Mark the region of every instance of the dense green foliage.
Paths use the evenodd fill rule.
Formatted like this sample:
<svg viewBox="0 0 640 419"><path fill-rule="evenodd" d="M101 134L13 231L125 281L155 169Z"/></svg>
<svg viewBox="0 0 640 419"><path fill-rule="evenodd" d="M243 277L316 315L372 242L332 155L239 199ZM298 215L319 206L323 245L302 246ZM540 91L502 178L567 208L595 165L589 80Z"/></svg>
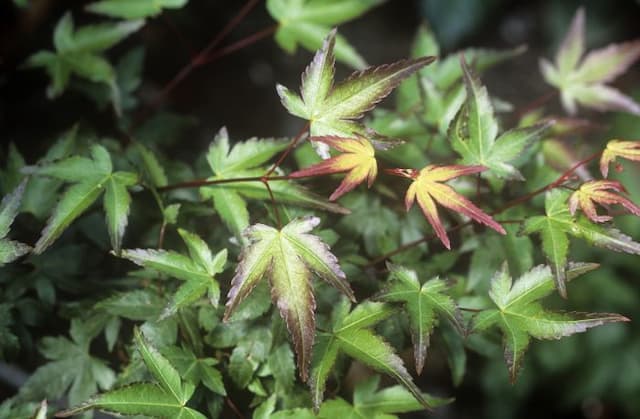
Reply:
<svg viewBox="0 0 640 419"><path fill-rule="evenodd" d="M148 19L188 5L186 1L103 0L87 5L86 12L107 16L95 23L77 27L69 11L61 17L52 34L53 49L34 52L25 67L43 67L51 81L46 95L55 101L72 86L102 107L109 102L121 139L110 138L85 122L67 128L37 161L26 162L19 144L9 144L0 177L0 358L8 362L21 361L21 352L42 355L28 380L0 406L0 418L92 416L94 410L139 417L198 418L251 414L253 418L393 418L409 412L424 413L455 402L455 387L464 386L467 357L482 356L488 366L486 393L503 393L510 381L516 389L533 385L525 353L540 340L557 340L596 327L612 335L611 342L640 348L639 338L624 331L638 302L637 291L615 280L615 270L634 272L640 252L638 169L640 142L624 130L587 144L578 107L627 112L637 130L640 104L608 85L640 58L640 40L614 45L585 54L585 10L579 9L554 61L540 61L543 79L559 90L561 103L571 116L553 114L539 106L520 113L490 94L480 73L524 53L524 48L499 51L472 48L440 59L438 41L425 25L418 28L410 58L370 67L334 26L358 17L381 2L377 0L268 0L265 7L278 24L273 33L279 46L291 54L299 44L315 54L301 76L300 95L278 83L273 89L287 112L308 122L296 137L234 139L223 126L194 162L175 159L153 134L179 128L181 116L158 113L153 129L142 130L144 104L136 95L144 67L140 48L115 56L111 48L140 30ZM570 339L535 353L533 359L556 358L546 364L590 374L618 374L622 368L636 369L634 379L615 389L623 398L640 390L639 360L612 359L613 345L586 349L598 352L595 365L583 366L577 341ZM431 384L432 345L451 373L446 387ZM603 294L597 301L581 301L583 281ZM333 194L327 195L323 175L345 176ZM575 154L564 141L568 136L594 154ZM335 74L340 62L359 70L341 80ZM385 111L376 106L395 91L395 104ZM640 414L637 400L624 406L625 414ZM41 232L31 243L34 226Z"/></svg>

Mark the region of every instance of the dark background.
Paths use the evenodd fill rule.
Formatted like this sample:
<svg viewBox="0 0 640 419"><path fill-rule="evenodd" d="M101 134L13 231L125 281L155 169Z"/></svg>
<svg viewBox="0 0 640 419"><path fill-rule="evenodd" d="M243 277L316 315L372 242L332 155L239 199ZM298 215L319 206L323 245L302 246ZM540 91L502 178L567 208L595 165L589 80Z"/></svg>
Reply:
<svg viewBox="0 0 640 419"><path fill-rule="evenodd" d="M195 71L156 107L148 106L162 88L237 12L244 1L193 0L182 10L170 11L152 20L138 33L109 51L109 57L117 57L134 45L144 44L146 51L142 85L138 91L144 110L140 119L164 109L196 118L192 128L175 145L177 156L189 160L202 151L222 124L227 126L233 138L242 139L253 136L294 136L304 123L286 114L274 90L276 82L295 88L311 54L300 48L294 56L284 53L270 37ZM505 48L527 43L528 53L492 70L483 77L491 93L520 107L549 91L538 70L538 57L552 57L578 5L586 4L589 48L640 37L640 3L632 0L600 1L552 1L470 0L424 1L391 0L359 19L339 28L370 64L390 62L407 56L417 26L426 19L438 36L444 54L469 46ZM437 383L449 383L443 354L434 353L430 366L420 380L422 386L456 396L457 402L438 411L436 417L451 418L610 418L640 418L640 333L636 325L612 325L584 336L571 337L562 343L550 342L536 345L515 388L507 384L506 369L500 359L490 361L471 352L465 381L457 390ZM44 96L48 79L42 70L24 70L19 67L31 53L51 47L52 30L63 12L72 9L77 25L98 20L82 11L83 1L34 0L27 11L16 8L10 0L0 1L0 126L1 156L10 140L32 162L54 141L54 135L81 120L95 127L98 132L116 137L122 136L109 107L99 111L89 99L72 89L53 102ZM632 293L602 304L606 312L619 310L626 315L638 312L638 270L637 256L612 262L622 281L617 293ZM224 44L230 44L274 24L261 3L228 37ZM639 64L614 84L627 93L639 92ZM595 280L576 296L578 306L584 302L584 309L594 310L599 293ZM636 139L640 139L640 123L637 117L616 117L607 121L614 128L623 124ZM344 66L339 68L339 77L349 73ZM549 109L561 112L556 103Z"/></svg>

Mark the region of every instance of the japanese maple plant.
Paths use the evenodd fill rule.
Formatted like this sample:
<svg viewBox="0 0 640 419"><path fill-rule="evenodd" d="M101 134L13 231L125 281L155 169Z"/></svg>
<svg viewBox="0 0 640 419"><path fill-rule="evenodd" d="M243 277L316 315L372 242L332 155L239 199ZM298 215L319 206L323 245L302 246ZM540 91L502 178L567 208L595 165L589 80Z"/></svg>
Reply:
<svg viewBox="0 0 640 419"><path fill-rule="evenodd" d="M145 105L136 95L143 59L135 49L113 64L107 50L144 27L146 19L185 5L186 1L133 2L104 0L89 5L86 12L108 16L99 23L77 27L70 12L61 17L53 33L53 49L33 53L25 67L43 68L51 79L47 93L53 101L72 85L102 106L111 106L121 139L112 139L84 122L68 128L38 161L26 162L19 144L9 146L1 177L4 197L0 209L0 353L6 360L19 359L19 347L29 347L35 317L54 316L69 332L35 339L42 359L15 395L0 405L0 417L89 416L94 409L125 415L167 418L229 417L252 414L254 418L360 417L389 418L455 403L455 392L424 392L440 387L429 378L430 340L447 354L454 385L463 383L465 352L496 353L478 348L501 348L509 379L515 387L528 348L537 340L555 340L613 322L629 322L623 314L565 311L582 276L599 268L599 264L573 255L569 244L581 242L613 252L640 255L640 244L613 225L620 216L640 216L640 207L629 197L619 173L640 160L640 142L633 138L604 138L585 145L591 154L570 153L563 140L584 135L581 111L640 113L640 104L608 84L640 59L640 39L585 52L585 10L579 9L553 61L540 59L541 76L557 91L566 115L546 111L542 102L519 113L490 95L480 75L487 68L519 57L525 50L468 49L443 57L428 26L418 28L410 58L371 67L334 27L378 5L376 0L313 1L269 0L265 5L278 24L259 38L271 35L289 53L299 45L315 53L302 73L300 87L273 86L283 109L305 125L294 137L233 140L223 126L193 163L174 160L152 136L159 131L141 129L158 103ZM217 40L160 94L173 90L193 69L245 45L216 50ZM366 371L354 385L342 385L355 364ZM343 80L336 77L336 60L357 70ZM40 235L30 242L31 220L36 220Z"/></svg>

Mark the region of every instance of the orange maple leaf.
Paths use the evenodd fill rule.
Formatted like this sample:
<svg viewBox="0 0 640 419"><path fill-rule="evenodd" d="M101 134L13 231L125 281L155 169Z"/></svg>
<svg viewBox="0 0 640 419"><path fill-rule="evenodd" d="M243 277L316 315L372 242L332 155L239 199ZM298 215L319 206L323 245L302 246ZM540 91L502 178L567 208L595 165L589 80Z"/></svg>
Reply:
<svg viewBox="0 0 640 419"><path fill-rule="evenodd" d="M632 141L612 140L608 142L606 147L602 154L600 161L600 170L604 178L608 177L609 165L611 162L615 162L616 158L620 157L635 161L640 161L640 141Z"/></svg>
<svg viewBox="0 0 640 419"><path fill-rule="evenodd" d="M343 153L306 168L291 173L289 177L296 178L348 172L339 187L333 192L329 198L330 201L334 201L346 193L352 190L358 185L366 180L369 188L373 183L378 173L377 163L375 157L375 151L372 145L366 138L357 135L355 138L350 138L334 136L323 136L311 137L310 140L323 143Z"/></svg>
<svg viewBox="0 0 640 419"><path fill-rule="evenodd" d="M596 210L595 203L602 205L606 205L617 204L621 205L631 213L640 217L640 208L628 199L615 193L626 192L622 184L616 181L602 180L594 180L583 183L577 191L573 192L569 199L569 210L573 216L579 206L588 218L597 223L609 221L613 218L608 215L598 215Z"/></svg>
<svg viewBox="0 0 640 419"><path fill-rule="evenodd" d="M447 166L429 165L418 171L414 169L389 169L389 173L414 179L407 191L405 198L405 205L408 212L416 200L426 218L434 229L436 234L446 248L450 249L450 242L445 229L439 217L435 202L449 209L463 214L478 222L486 225L502 234L506 234L504 228L488 215L466 198L458 193L452 187L439 182L444 182L460 176L483 172L487 167L476 165L472 166L454 165Z"/></svg>

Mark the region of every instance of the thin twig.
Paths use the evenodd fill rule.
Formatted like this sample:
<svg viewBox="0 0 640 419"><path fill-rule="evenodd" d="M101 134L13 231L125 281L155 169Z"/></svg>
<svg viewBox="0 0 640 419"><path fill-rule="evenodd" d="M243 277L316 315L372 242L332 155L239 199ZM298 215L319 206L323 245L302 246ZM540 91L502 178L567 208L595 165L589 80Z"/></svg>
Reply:
<svg viewBox="0 0 640 419"><path fill-rule="evenodd" d="M204 48L172 78L156 96L150 105L153 109L160 103L161 99L168 95L172 90L191 74L194 69L204 64L212 52L218 45L248 14L258 3L261 0L249 0L236 15L227 24L209 43L205 48Z"/></svg>
<svg viewBox="0 0 640 419"><path fill-rule="evenodd" d="M277 202L275 198L272 190L269 184L269 178L266 177L262 179L262 182L265 186L269 194L272 206L276 220L278 228L279 229L283 228L282 227L282 222L280 216L279 211L277 207Z"/></svg>
<svg viewBox="0 0 640 419"><path fill-rule="evenodd" d="M257 32L219 50L215 51L209 56L203 59L198 65L204 65L212 62L231 53L251 45L258 41L263 39L271 35L278 29L279 25L276 24Z"/></svg>
<svg viewBox="0 0 640 419"><path fill-rule="evenodd" d="M268 177L276 170L297 144L304 136L304 135L311 125L309 121L299 132L289 144L283 152L278 159L265 174L264 177Z"/></svg>

